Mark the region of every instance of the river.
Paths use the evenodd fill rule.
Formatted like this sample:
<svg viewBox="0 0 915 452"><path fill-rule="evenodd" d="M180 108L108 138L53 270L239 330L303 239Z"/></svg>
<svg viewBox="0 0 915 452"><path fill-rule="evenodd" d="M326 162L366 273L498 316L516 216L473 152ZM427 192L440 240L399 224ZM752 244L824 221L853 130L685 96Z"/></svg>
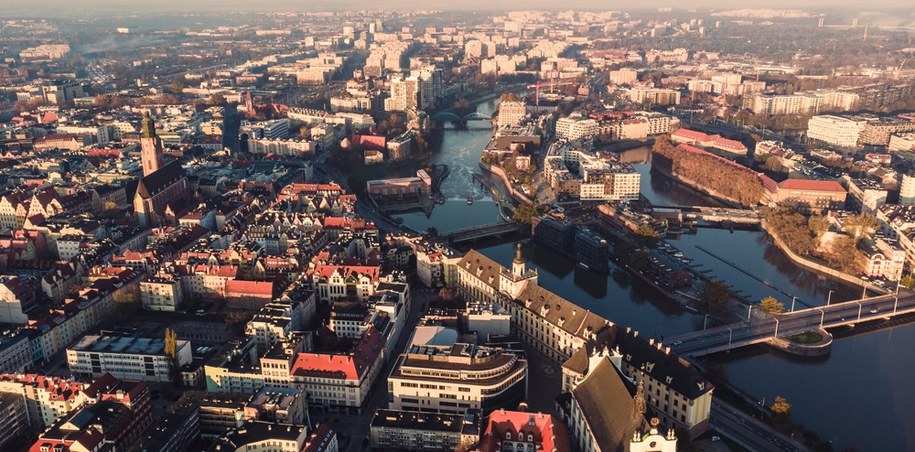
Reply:
<svg viewBox="0 0 915 452"><path fill-rule="evenodd" d="M839 450L854 446L860 450L915 450L915 385L909 383L915 364L908 347L915 342L915 326L911 325L837 339L830 356L816 359L805 359L788 356L759 345L710 358L721 366L731 382L759 400L768 403L779 394L792 404L792 418L817 432ZM732 231L700 228L697 233L667 239L712 276L737 288L745 298L754 302L771 294L790 307L791 297L797 296L799 307L848 300L861 296L859 291L795 266L759 231ZM614 322L657 338L702 329L703 317L684 311L646 284L611 264L608 275L582 269L564 254L528 243L523 250L529 266L538 269L540 285ZM490 124L485 122L471 122L466 130L446 129L441 148L429 162L449 165L451 173L441 187L447 203L435 207L431 215L412 213L397 215L405 224L421 231L432 226L443 232L500 220L497 205L472 178L473 172L480 172L477 159L490 138ZM622 160L632 163L642 175L642 195L654 204L717 206L721 203L650 170L650 149L643 147L622 152ZM515 247L510 242L477 248L506 267L511 263ZM480 113L494 112L496 100L478 105ZM473 205L467 205L467 196L474 197Z"/></svg>

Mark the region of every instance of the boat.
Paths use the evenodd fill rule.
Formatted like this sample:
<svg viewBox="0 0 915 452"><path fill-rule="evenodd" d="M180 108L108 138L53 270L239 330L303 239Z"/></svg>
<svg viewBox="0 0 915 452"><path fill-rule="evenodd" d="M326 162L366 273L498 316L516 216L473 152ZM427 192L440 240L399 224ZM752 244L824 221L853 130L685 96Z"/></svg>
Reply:
<svg viewBox="0 0 915 452"><path fill-rule="evenodd" d="M467 205L471 205L473 204L473 200L472 196L468 196L466 201Z"/></svg>

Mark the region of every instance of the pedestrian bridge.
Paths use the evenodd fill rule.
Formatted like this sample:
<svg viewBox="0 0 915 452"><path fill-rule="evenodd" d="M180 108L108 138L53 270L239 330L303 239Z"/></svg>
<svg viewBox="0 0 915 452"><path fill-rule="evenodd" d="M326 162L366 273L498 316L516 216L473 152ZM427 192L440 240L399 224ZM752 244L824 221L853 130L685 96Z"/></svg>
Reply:
<svg viewBox="0 0 915 452"><path fill-rule="evenodd" d="M476 226L453 231L443 235L442 238L453 245L458 243L472 241L501 236L512 233L520 232L522 228L521 224L513 222L501 222Z"/></svg>

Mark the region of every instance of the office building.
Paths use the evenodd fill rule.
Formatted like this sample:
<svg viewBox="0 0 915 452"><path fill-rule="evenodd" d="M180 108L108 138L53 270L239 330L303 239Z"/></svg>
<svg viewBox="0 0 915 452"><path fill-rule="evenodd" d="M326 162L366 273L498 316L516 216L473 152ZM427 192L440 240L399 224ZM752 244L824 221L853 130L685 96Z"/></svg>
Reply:
<svg viewBox="0 0 915 452"><path fill-rule="evenodd" d="M161 382L172 381L171 359L165 355L165 338L129 337L105 335L87 335L67 349L67 362L71 372L82 377L93 378L108 373L119 379ZM192 363L191 345L189 341L177 339L176 344L176 361L177 367Z"/></svg>

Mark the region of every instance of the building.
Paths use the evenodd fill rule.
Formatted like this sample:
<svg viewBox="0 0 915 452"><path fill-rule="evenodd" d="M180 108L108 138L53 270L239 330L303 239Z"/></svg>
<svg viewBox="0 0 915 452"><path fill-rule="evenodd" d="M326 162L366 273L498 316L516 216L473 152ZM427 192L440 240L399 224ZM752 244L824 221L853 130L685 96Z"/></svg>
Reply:
<svg viewBox="0 0 915 452"><path fill-rule="evenodd" d="M380 409L376 411L370 427L371 447L375 450L456 450L461 446L468 447L478 443L480 432L480 413L472 410L462 414L422 413L414 411Z"/></svg>
<svg viewBox="0 0 915 452"><path fill-rule="evenodd" d="M29 335L22 329L15 330L4 332L0 336L0 374L24 372L32 367L33 363Z"/></svg>
<svg viewBox="0 0 915 452"><path fill-rule="evenodd" d="M859 140L859 136L864 129L867 123L866 121L847 117L828 115L812 116L808 123L807 135L809 139L820 141L824 143L844 148L853 148L857 146Z"/></svg>
<svg viewBox="0 0 915 452"><path fill-rule="evenodd" d="M631 165L615 165L610 167L597 170L584 169L580 188L579 197L581 201L635 201L639 199L640 191L640 175Z"/></svg>
<svg viewBox="0 0 915 452"><path fill-rule="evenodd" d="M118 379L163 382L172 381L171 359L165 355L165 340L160 338L132 337L101 335L87 335L67 349L67 362L70 369L74 374L90 378L109 373ZM191 345L189 341L176 339L177 368L191 363L192 359Z"/></svg>
<svg viewBox="0 0 915 452"><path fill-rule="evenodd" d="M774 198L774 202L778 204L795 204L809 209L822 210L826 209L833 210L844 209L847 193L845 189L836 180L818 180L788 179L777 184Z"/></svg>
<svg viewBox="0 0 915 452"><path fill-rule="evenodd" d="M601 317L537 285L535 272L527 271L519 248L510 271L474 250L467 253L457 264L457 287L469 305L490 304L511 315L511 327L514 335L547 356L574 370L579 377L587 374L589 356L598 349L612 349L620 372L628 379L634 381L640 377L646 379L646 387L664 397L646 397L649 412L661 418L664 425L682 427L694 434L707 430L713 388L694 367L670 354L652 339L639 338L637 332L625 331Z"/></svg>
<svg viewBox="0 0 915 452"><path fill-rule="evenodd" d="M184 171L179 162L175 160L163 166L163 162L161 142L155 134L155 127L147 115L144 119L141 141L143 139L142 155L144 175L138 183L133 202L134 211L141 226L148 227L160 226L168 223L175 224L177 218L181 216L191 207L192 195Z"/></svg>
<svg viewBox="0 0 915 452"><path fill-rule="evenodd" d="M60 418L88 402L89 398L85 392L87 384L71 381L56 377L33 374L0 374L0 394L11 394L23 399L25 414L29 425L37 430L44 430Z"/></svg>
<svg viewBox="0 0 915 452"><path fill-rule="evenodd" d="M599 272L605 272L609 270L608 264L610 256L610 247L609 243L595 232L586 227L580 227L576 232L574 238L574 243L575 257L581 265L591 270Z"/></svg>
<svg viewBox="0 0 915 452"><path fill-rule="evenodd" d="M24 324L28 323L28 315L39 307L36 295L36 287L29 280L33 278L20 279L19 277L10 275L0 275L0 323L20 324Z"/></svg>
<svg viewBox="0 0 915 452"><path fill-rule="evenodd" d="M181 284L181 279L168 274L164 274L160 276L154 276L140 282L140 290L141 302L143 309L151 311L161 311L174 312L182 307L183 295Z"/></svg>
<svg viewBox="0 0 915 452"><path fill-rule="evenodd" d="M901 178L899 198L899 204L906 205L910 205L915 204L915 173L909 172L903 174Z"/></svg>
<svg viewBox="0 0 915 452"><path fill-rule="evenodd" d="M609 78L610 82L617 85L632 84L638 80L638 71L634 69L628 68L622 68L618 70L610 71Z"/></svg>
<svg viewBox="0 0 915 452"><path fill-rule="evenodd" d="M556 137L561 139L570 140L577 140L587 138L592 138L597 135L599 127L597 121L590 119L585 119L578 116L571 116L569 117L561 118L556 121Z"/></svg>
<svg viewBox="0 0 915 452"><path fill-rule="evenodd" d="M464 343L440 346L433 345L411 346L408 351L400 356L388 380L390 405L392 409L412 411L433 411L442 413L459 414L471 409L489 412L500 407L513 405L524 399L527 393L527 361L516 354L499 348L478 346Z"/></svg>
<svg viewBox="0 0 915 452"><path fill-rule="evenodd" d="M27 432L30 426L26 408L22 397L12 393L0 392L0 432L4 432L0 437L0 448L5 448L11 443Z"/></svg>
<svg viewBox="0 0 915 452"><path fill-rule="evenodd" d="M477 448L480 452L525 451L537 451L572 452L567 428L560 419L554 417L549 414L520 411L509 411L502 409L491 412L488 417Z"/></svg>
<svg viewBox="0 0 915 452"><path fill-rule="evenodd" d="M872 213L887 201L888 191L882 187L880 183L872 179L866 178L852 178L844 176L848 191L848 199L850 207L864 213Z"/></svg>
<svg viewBox="0 0 915 452"><path fill-rule="evenodd" d="M344 354L316 353L297 353L289 366L290 386L306 391L311 405L330 411L358 413L362 410L371 388L381 369L384 358L384 338L374 327L370 327L355 346L352 352Z"/></svg>
<svg viewBox="0 0 915 452"><path fill-rule="evenodd" d="M522 100L504 100L499 103L498 109L497 126L500 128L506 127L519 126L523 120L527 117L527 108L526 103Z"/></svg>
<svg viewBox="0 0 915 452"><path fill-rule="evenodd" d="M152 412L150 392L145 383L121 381L106 373L98 378L86 388L86 394L92 401L55 422L52 426L43 432L29 450L33 452L92 450L129 450L136 441L141 438L152 422Z"/></svg>
<svg viewBox="0 0 915 452"><path fill-rule="evenodd" d="M141 135L140 139L141 149L141 160L144 178L164 167L164 158L162 152L162 141L157 135L155 126L148 112L145 112L141 122Z"/></svg>
<svg viewBox="0 0 915 452"><path fill-rule="evenodd" d="M631 102L636 104L659 105L680 105L681 93L677 90L662 88L631 88L628 95Z"/></svg>
<svg viewBox="0 0 915 452"><path fill-rule="evenodd" d="M258 420L298 425L308 425L308 417L307 396L301 389L264 386L249 399L244 408L244 417L249 420Z"/></svg>
<svg viewBox="0 0 915 452"><path fill-rule="evenodd" d="M253 451L264 452L302 452L305 448L308 437L306 426L262 421L247 421L241 426L227 432L217 440L217 450L224 451L247 452Z"/></svg>

